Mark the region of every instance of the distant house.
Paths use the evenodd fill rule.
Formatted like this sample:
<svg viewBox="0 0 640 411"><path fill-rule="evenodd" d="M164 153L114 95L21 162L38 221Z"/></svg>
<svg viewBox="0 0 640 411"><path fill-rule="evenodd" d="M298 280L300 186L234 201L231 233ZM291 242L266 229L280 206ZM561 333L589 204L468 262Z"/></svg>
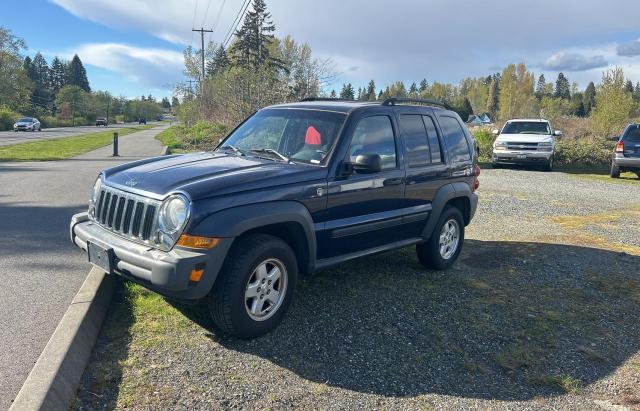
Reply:
<svg viewBox="0 0 640 411"><path fill-rule="evenodd" d="M493 122L490 117L488 113L484 113L480 115L470 115L469 118L466 123L470 126L480 126L492 124Z"/></svg>

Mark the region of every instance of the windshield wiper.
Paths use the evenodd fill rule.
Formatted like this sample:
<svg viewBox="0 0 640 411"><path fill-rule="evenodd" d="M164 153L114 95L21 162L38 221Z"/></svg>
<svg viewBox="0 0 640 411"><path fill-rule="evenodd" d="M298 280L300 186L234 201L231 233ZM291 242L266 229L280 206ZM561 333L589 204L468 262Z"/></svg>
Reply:
<svg viewBox="0 0 640 411"><path fill-rule="evenodd" d="M219 147L215 150L231 150L236 154L241 156L245 155L243 152L243 151L232 145L226 145Z"/></svg>
<svg viewBox="0 0 640 411"><path fill-rule="evenodd" d="M290 162L290 159L284 155L273 149L269 148L262 148L260 149L253 149L249 150L250 152L271 154L276 156L283 161L288 162Z"/></svg>

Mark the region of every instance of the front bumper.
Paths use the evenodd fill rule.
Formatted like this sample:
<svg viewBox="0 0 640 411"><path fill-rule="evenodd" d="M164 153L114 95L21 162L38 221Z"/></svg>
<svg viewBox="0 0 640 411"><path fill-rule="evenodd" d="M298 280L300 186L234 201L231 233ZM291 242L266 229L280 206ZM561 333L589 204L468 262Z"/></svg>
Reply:
<svg viewBox="0 0 640 411"><path fill-rule="evenodd" d="M495 163L518 164L541 164L548 163L553 155L553 151L534 151L498 150L494 150L492 156L492 162Z"/></svg>
<svg viewBox="0 0 640 411"><path fill-rule="evenodd" d="M640 157L626 157L621 154L616 153L613 158L613 163L621 168L640 169Z"/></svg>
<svg viewBox="0 0 640 411"><path fill-rule="evenodd" d="M146 245L135 243L114 234L90 220L87 213L81 213L73 216L70 225L70 236L73 243L86 252L88 242L113 250L113 274L117 274L136 282L158 293L174 299L183 300L197 300L206 296L211 289L233 240L232 238L221 238L219 244L211 250L195 250L176 247L168 252L153 249ZM190 282L190 275L193 269L204 269L204 274L199 282Z"/></svg>

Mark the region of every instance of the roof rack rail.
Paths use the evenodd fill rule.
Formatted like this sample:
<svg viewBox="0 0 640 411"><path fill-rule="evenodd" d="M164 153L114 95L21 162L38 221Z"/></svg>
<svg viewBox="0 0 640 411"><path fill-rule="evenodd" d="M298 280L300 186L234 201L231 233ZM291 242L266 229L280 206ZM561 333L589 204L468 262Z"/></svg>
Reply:
<svg viewBox="0 0 640 411"><path fill-rule="evenodd" d="M382 106L389 106L396 105L399 103L418 103L428 105L440 106L448 110L452 107L444 101L429 99L405 98L401 98L391 97L393 98L388 98L383 101Z"/></svg>
<svg viewBox="0 0 640 411"><path fill-rule="evenodd" d="M354 102L358 100L350 99L337 98L323 97L316 97L310 96L312 97L306 97L299 101L301 102L322 101L339 101Z"/></svg>

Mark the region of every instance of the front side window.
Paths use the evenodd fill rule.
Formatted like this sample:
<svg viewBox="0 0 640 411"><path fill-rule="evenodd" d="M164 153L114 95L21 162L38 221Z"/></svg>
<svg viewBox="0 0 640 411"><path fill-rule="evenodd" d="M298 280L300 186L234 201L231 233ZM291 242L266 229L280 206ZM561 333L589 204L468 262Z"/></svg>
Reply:
<svg viewBox="0 0 640 411"><path fill-rule="evenodd" d="M450 161L454 163L466 161L471 159L470 149L462 127L456 119L452 117L442 116L444 117L439 117L440 124L444 135L444 140L448 150Z"/></svg>
<svg viewBox="0 0 640 411"><path fill-rule="evenodd" d="M508 122L504 127L501 134L531 134L550 135L551 131L549 125L550 124L546 122L522 121L517 121L513 122Z"/></svg>
<svg viewBox="0 0 640 411"><path fill-rule="evenodd" d="M367 117L360 120L354 132L350 147L350 161L354 162L357 156L363 154L376 154L380 155L382 162L382 169L392 169L397 167L396 158L396 149L393 129L390 118L385 115Z"/></svg>
<svg viewBox="0 0 640 411"><path fill-rule="evenodd" d="M421 115L400 115L400 128L406 145L407 161L409 167L423 166L430 163L430 159L429 144L426 130Z"/></svg>
<svg viewBox="0 0 640 411"><path fill-rule="evenodd" d="M346 118L346 114L319 110L295 109L266 109L255 114L237 129L222 142L219 149L229 146L235 147L245 154L259 152L265 149L274 150L294 161L306 162L314 164L323 163L332 149L339 133Z"/></svg>

